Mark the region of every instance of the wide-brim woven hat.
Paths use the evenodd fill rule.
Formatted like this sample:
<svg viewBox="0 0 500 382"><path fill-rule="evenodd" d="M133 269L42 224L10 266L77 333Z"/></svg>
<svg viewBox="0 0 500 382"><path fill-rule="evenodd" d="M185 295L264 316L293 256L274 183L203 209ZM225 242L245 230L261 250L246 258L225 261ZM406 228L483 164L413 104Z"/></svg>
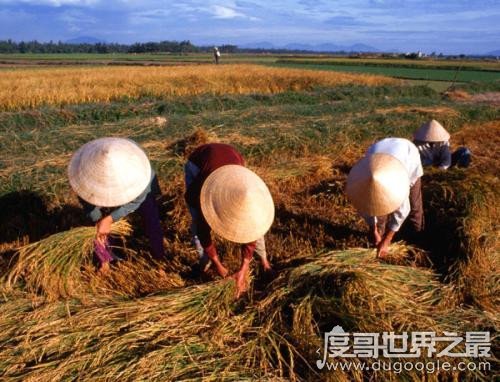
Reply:
<svg viewBox="0 0 500 382"><path fill-rule="evenodd" d="M426 142L439 142L448 141L450 138L450 134L446 130L439 122L435 120L430 121L425 123L418 129L414 133L414 139L419 141Z"/></svg>
<svg viewBox="0 0 500 382"><path fill-rule="evenodd" d="M141 194L149 184L151 176L151 168L149 160L143 150L132 140L121 138L108 137L94 140L87 143L75 152L70 161L68 169L69 182L74 191L87 202L100 207L114 207L123 205L133 200Z"/></svg>
<svg viewBox="0 0 500 382"><path fill-rule="evenodd" d="M262 179L252 171L240 165L225 165L214 171L205 181L201 189L200 201L202 212L207 222L214 232L226 239L238 243L250 243L262 237L269 229L274 219L274 205L272 197L268 188Z"/></svg>
<svg viewBox="0 0 500 382"><path fill-rule="evenodd" d="M359 212L372 216L382 216L394 212L404 201L409 195L409 190L410 186L408 173L403 164L396 158L388 154L378 153L366 156L356 163L350 172L347 179L346 192L348 197Z"/></svg>

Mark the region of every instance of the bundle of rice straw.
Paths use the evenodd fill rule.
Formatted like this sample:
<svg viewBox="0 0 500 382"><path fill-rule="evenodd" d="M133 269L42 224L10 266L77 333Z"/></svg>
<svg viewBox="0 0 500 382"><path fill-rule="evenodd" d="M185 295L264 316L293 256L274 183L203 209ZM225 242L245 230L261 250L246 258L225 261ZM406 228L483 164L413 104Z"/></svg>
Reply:
<svg viewBox="0 0 500 382"><path fill-rule="evenodd" d="M427 240L436 255L434 262L456 287L456 298L463 303L474 305L493 314L500 314L500 258L498 251L500 240L498 219L500 195L500 183L497 176L490 176L469 171L452 170L444 172L431 172L424 178L424 197L426 201Z"/></svg>
<svg viewBox="0 0 500 382"><path fill-rule="evenodd" d="M446 300L450 294L450 287L440 283L436 274L427 269L389 264L375 259L374 250L350 249L322 254L318 256L290 260L290 264L298 262L302 264L284 273L268 288L274 291L259 303L260 320L272 323L273 332L285 333L284 338L294 347L294 353L288 351L289 363L296 366L288 371L291 376L297 374L307 380L363 381L368 379L383 381L393 379L395 375L388 371L337 370L333 371L324 370L319 374L314 365L319 358L318 349L324 350L324 333L339 325L348 333L419 332L433 331L439 336L445 331L458 333L465 336L465 331L475 331L495 327L498 321L478 310L470 309L456 309L450 306ZM464 373L439 371L424 378L430 381L437 381L444 377L463 380L486 379L486 375L479 371ZM421 381L425 374L416 370L404 370L397 376L402 380ZM454 364L460 361L471 361L475 359L445 357L440 360ZM338 357L334 361L348 362L354 359ZM390 362L406 361L400 357L384 360ZM370 366L376 359L361 359ZM403 245L397 245L399 251L407 251ZM399 263L402 256L393 255ZM417 361L430 361L422 358ZM293 353L302 355L297 358Z"/></svg>
<svg viewBox="0 0 500 382"><path fill-rule="evenodd" d="M443 296L443 287L431 271L382 263L374 259L373 250L353 249L291 260L268 289L267 297L246 304L234 302L234 283L223 280L199 286L193 286L139 299L95 296L84 303L74 300L45 304L34 308L32 301L19 299L0 304L0 369L4 377L14 381L49 381L73 379L77 376L79 380L191 380L301 380L382 381L393 379L394 375L386 371L319 371L316 367L317 349L322 348L323 332L331 330L334 325L341 325L347 332L418 331L434 331L438 334L451 330L461 333L467 329L485 327L491 322L478 311L450 311L439 301ZM485 378L479 371L468 374L438 372L425 376L421 371L404 371L397 377L410 381L436 381L444 377L460 379Z"/></svg>
<svg viewBox="0 0 500 382"><path fill-rule="evenodd" d="M3 283L6 290L11 290L21 279L26 289L31 292L41 293L51 298L66 297L72 296L84 289L83 273L81 269L91 266L94 251L95 227L79 227L52 235L42 240L20 247L12 260L15 264L3 279ZM120 220L112 224L111 235L121 237L129 236L132 231L131 226L124 220Z"/></svg>

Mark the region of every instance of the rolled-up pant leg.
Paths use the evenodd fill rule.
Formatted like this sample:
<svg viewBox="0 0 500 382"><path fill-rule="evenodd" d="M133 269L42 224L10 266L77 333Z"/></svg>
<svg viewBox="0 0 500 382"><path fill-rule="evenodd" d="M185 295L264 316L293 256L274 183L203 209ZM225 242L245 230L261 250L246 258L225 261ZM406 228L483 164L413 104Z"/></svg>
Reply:
<svg viewBox="0 0 500 382"><path fill-rule="evenodd" d="M386 232L388 218L388 215L384 215L382 216L378 216L376 226L379 233L383 237Z"/></svg>
<svg viewBox="0 0 500 382"><path fill-rule="evenodd" d="M410 186L409 200L410 198L410 213L408 217L408 220L415 232L419 232L423 231L424 227L424 216L422 195L421 186L421 178L419 178L411 188Z"/></svg>
<svg viewBox="0 0 500 382"><path fill-rule="evenodd" d="M267 259L267 254L265 241L264 236L256 240L256 242L255 253L263 260Z"/></svg>

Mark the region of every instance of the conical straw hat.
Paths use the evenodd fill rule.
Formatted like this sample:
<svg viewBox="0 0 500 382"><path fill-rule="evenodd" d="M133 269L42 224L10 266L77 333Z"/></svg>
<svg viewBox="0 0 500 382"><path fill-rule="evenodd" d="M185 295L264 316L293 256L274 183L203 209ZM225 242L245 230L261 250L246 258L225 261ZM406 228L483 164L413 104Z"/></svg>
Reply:
<svg viewBox="0 0 500 382"><path fill-rule="evenodd" d="M68 168L69 182L74 191L87 202L100 207L113 207L123 205L133 200L141 194L149 184L151 176L151 167L147 156L137 144L129 139L119 138L100 138L87 143L77 150L71 159Z"/></svg>
<svg viewBox="0 0 500 382"><path fill-rule="evenodd" d="M439 122L435 120L430 121L425 123L418 129L414 133L414 139L419 141L426 142L437 142L448 141L450 138L450 134L446 130Z"/></svg>
<svg viewBox="0 0 500 382"><path fill-rule="evenodd" d="M239 165L226 165L215 170L205 181L202 187L200 198L202 212L207 222L214 232L228 240L238 243L250 243L262 237L269 229L274 219L274 204L268 188L261 178L249 169Z"/></svg>
<svg viewBox="0 0 500 382"><path fill-rule="evenodd" d="M346 193L348 197L359 212L372 216L382 216L394 212L404 201L409 195L409 190L410 186L408 173L403 164L396 158L388 154L378 153L362 158L351 170L348 176L346 189Z"/></svg>

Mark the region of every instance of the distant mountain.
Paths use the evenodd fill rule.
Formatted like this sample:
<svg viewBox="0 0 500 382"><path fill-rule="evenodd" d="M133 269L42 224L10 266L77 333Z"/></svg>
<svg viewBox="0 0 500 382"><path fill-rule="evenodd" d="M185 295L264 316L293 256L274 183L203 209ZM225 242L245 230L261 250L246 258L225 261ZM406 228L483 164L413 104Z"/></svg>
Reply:
<svg viewBox="0 0 500 382"><path fill-rule="evenodd" d="M239 46L242 48L253 49L259 48L264 49L283 49L300 51L321 52L336 52L340 51L351 52L378 52L378 49L368 45L364 44L356 44L348 46L344 46L338 45L331 43L313 44L299 43L293 43L287 44L283 46L276 46L271 43L267 42L258 42L254 43L250 43Z"/></svg>
<svg viewBox="0 0 500 382"><path fill-rule="evenodd" d="M252 43L243 44L240 46L239 47L246 49L273 49L276 47L271 42L263 41L262 42L258 42Z"/></svg>
<svg viewBox="0 0 500 382"><path fill-rule="evenodd" d="M71 44L90 44L105 43L105 41L104 40L89 36L80 36L78 37L67 40L66 39L66 43Z"/></svg>
<svg viewBox="0 0 500 382"><path fill-rule="evenodd" d="M343 50L343 47L335 44L329 43L324 43L312 47L312 49L315 51L328 52L338 51Z"/></svg>
<svg viewBox="0 0 500 382"><path fill-rule="evenodd" d="M494 51L493 51L486 53L486 55L491 56L500 56L500 50L496 50Z"/></svg>
<svg viewBox="0 0 500 382"><path fill-rule="evenodd" d="M357 52L378 52L378 49L375 48L371 46L364 44L355 44L351 46L350 46L348 51Z"/></svg>
<svg viewBox="0 0 500 382"><path fill-rule="evenodd" d="M314 46L310 45L311 44L295 43L291 43L281 47L288 50L295 50L312 51L314 50Z"/></svg>

